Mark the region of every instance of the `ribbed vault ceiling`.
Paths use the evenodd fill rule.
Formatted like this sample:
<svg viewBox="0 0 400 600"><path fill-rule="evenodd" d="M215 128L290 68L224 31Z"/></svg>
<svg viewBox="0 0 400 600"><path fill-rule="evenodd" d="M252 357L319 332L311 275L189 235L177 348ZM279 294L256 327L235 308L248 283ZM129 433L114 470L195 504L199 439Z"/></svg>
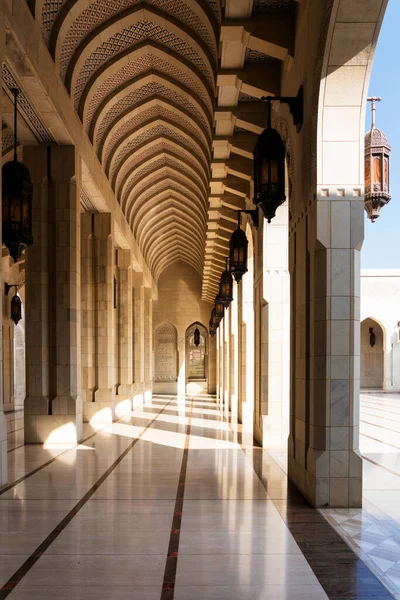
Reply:
<svg viewBox="0 0 400 600"><path fill-rule="evenodd" d="M148 0L144 3L133 0L36 0L34 14L42 29L43 36L92 144L137 240L143 254L156 279L164 268L177 260L184 260L202 274L207 223L214 101L217 70L217 55L220 14L219 0Z"/></svg>

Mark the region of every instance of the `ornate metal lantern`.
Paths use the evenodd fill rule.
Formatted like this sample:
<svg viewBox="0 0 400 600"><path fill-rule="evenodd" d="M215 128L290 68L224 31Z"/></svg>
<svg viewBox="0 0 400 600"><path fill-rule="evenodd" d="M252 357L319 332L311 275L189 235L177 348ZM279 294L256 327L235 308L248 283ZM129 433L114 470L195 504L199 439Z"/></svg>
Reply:
<svg viewBox="0 0 400 600"><path fill-rule="evenodd" d="M271 102L268 102L268 126L261 134L258 139L254 151L254 184L255 192L254 203L261 208L269 223L274 216L278 207L285 202L285 157L286 153L284 145L279 134L271 125Z"/></svg>
<svg viewBox="0 0 400 600"><path fill-rule="evenodd" d="M273 101L288 104L294 123L299 133L303 123L303 86L300 86L297 96L293 97L279 96L269 96L260 98L267 103L267 127L261 134L258 139L253 153L254 157L254 186L255 192L254 203L261 208L269 223L274 216L278 207L285 202L285 162L286 150L280 135L271 125L271 105Z"/></svg>
<svg viewBox="0 0 400 600"><path fill-rule="evenodd" d="M247 271L248 241L245 233L240 226L240 219L241 211L238 211L238 228L232 233L229 244L230 248L230 270L234 277L237 283L239 283L244 275Z"/></svg>
<svg viewBox="0 0 400 600"><path fill-rule="evenodd" d="M232 275L228 267L228 258L226 258L226 270L222 274L220 280L219 293L222 303L225 308L228 308L233 299L233 280Z"/></svg>
<svg viewBox="0 0 400 600"><path fill-rule="evenodd" d="M17 293L18 285L10 285L7 283L4 284L5 290L5 294L7 297L11 288L14 287L16 288L16 292L11 300L11 318L17 326L22 317L22 302L20 298Z"/></svg>
<svg viewBox="0 0 400 600"><path fill-rule="evenodd" d="M224 306L221 299L221 295L218 293L215 298L215 308L216 314L219 319L222 319L224 315Z"/></svg>
<svg viewBox="0 0 400 600"><path fill-rule="evenodd" d="M210 326L216 330L218 328L220 321L219 317L217 316L215 308L213 308L211 312Z"/></svg>
<svg viewBox="0 0 400 600"><path fill-rule="evenodd" d="M12 258L17 261L25 247L33 243L32 232L32 195L33 187L31 183L29 171L24 165L17 160L17 102L18 90L12 89L15 99L14 114L14 158L2 166L2 239L9 251Z"/></svg>
<svg viewBox="0 0 400 600"><path fill-rule="evenodd" d="M212 323L212 319L210 317L209 326L209 332L212 338L213 337L214 337L216 333L216 329L213 325Z"/></svg>
<svg viewBox="0 0 400 600"><path fill-rule="evenodd" d="M194 344L197 348L200 344L200 332L198 328L196 327L194 331Z"/></svg>
<svg viewBox="0 0 400 600"><path fill-rule="evenodd" d="M365 135L365 192L364 205L369 219L373 222L379 217L380 211L390 200L391 196L389 192L389 165L391 148L384 133L375 127L375 120L376 102L381 101L381 97L369 97L368 99L371 103L371 111L372 115L371 130Z"/></svg>

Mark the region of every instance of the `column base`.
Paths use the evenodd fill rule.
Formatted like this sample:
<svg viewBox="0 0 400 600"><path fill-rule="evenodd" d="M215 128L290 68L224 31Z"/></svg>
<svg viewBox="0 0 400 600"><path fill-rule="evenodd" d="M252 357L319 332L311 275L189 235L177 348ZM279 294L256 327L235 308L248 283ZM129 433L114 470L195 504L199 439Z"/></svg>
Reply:
<svg viewBox="0 0 400 600"><path fill-rule="evenodd" d="M5 485L8 479L7 464L7 424L5 416L3 412L0 412L0 486Z"/></svg>
<svg viewBox="0 0 400 600"><path fill-rule="evenodd" d="M81 439L81 435L77 430L77 418L73 415L57 415L25 414L24 418L25 430L25 444L76 444Z"/></svg>
<svg viewBox="0 0 400 600"><path fill-rule="evenodd" d="M132 403L133 409L143 406L144 402L144 384L143 382L133 383L133 398Z"/></svg>
<svg viewBox="0 0 400 600"><path fill-rule="evenodd" d="M83 421L93 423L112 423L115 419L115 395L113 389L97 389L94 394L95 402L83 402Z"/></svg>
<svg viewBox="0 0 400 600"><path fill-rule="evenodd" d="M317 508L362 508L362 460L357 450L319 451L309 448L307 454L307 459L308 468L298 460L293 457L293 440L289 438L288 477L313 506Z"/></svg>
<svg viewBox="0 0 400 600"><path fill-rule="evenodd" d="M117 394L115 398L115 414L117 418L121 417L125 414L130 413L133 409L133 385L120 385L117 390Z"/></svg>
<svg viewBox="0 0 400 600"><path fill-rule="evenodd" d="M143 390L144 396L144 403L147 404L151 402L152 400L152 381L146 381L144 385L144 392Z"/></svg>

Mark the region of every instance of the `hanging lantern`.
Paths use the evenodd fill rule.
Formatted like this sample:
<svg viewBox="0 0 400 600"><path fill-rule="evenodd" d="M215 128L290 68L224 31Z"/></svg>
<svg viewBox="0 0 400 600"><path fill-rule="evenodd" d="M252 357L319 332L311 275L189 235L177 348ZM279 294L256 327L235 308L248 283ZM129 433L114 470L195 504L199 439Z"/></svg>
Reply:
<svg viewBox="0 0 400 600"><path fill-rule="evenodd" d="M248 241L245 233L240 226L240 219L241 211L238 211L238 228L232 233L229 244L230 248L230 270L234 277L237 283L239 283L244 275L247 271Z"/></svg>
<svg viewBox="0 0 400 600"><path fill-rule="evenodd" d="M5 291L5 295L8 296L10 289L14 287L16 288L16 292L11 301L11 318L16 326L22 318L22 302L20 298L17 293L18 285L13 284L12 286L7 283L4 284Z"/></svg>
<svg viewBox="0 0 400 600"><path fill-rule="evenodd" d="M285 202L285 158L286 152L285 147L279 134L271 125L271 99L267 99L267 111L268 123L267 128L261 134L258 139L253 153L254 157L254 184L255 192L254 203L261 208L269 223L275 215L277 208Z"/></svg>
<svg viewBox="0 0 400 600"><path fill-rule="evenodd" d="M370 97L372 118L371 129L365 136L365 188L364 205L369 219L373 222L379 217L381 208L385 206L390 200L391 196L389 192L389 159L391 148L385 135L380 130L375 128L375 120L376 102L380 101L381 97Z"/></svg>
<svg viewBox="0 0 400 600"><path fill-rule="evenodd" d="M22 317L22 303L20 298L16 292L11 301L11 318L15 324L17 326Z"/></svg>
<svg viewBox="0 0 400 600"><path fill-rule="evenodd" d="M200 344L200 332L198 328L196 327L194 331L194 344L197 348Z"/></svg>
<svg viewBox="0 0 400 600"><path fill-rule="evenodd" d="M213 324L212 318L210 318L209 325L209 332L212 338L213 337L214 337L216 333L216 329Z"/></svg>
<svg viewBox="0 0 400 600"><path fill-rule="evenodd" d="M8 249L12 258L16 262L25 248L33 243L32 232L32 195L33 187L30 180L29 170L21 163L17 159L17 102L18 90L12 89L15 99L14 112L14 158L2 166L2 240Z"/></svg>
<svg viewBox="0 0 400 600"><path fill-rule="evenodd" d="M225 308L228 308L233 299L233 280L232 275L228 267L228 258L226 258L226 270L222 274L220 280L219 293L222 303Z"/></svg>
<svg viewBox="0 0 400 600"><path fill-rule="evenodd" d="M222 319L224 315L224 305L223 305L220 293L218 293L215 298L215 306L216 314L219 319Z"/></svg>
<svg viewBox="0 0 400 600"><path fill-rule="evenodd" d="M218 327L220 322L220 318L217 316L215 307L213 308L211 312L211 316L210 323L212 327L216 330Z"/></svg>

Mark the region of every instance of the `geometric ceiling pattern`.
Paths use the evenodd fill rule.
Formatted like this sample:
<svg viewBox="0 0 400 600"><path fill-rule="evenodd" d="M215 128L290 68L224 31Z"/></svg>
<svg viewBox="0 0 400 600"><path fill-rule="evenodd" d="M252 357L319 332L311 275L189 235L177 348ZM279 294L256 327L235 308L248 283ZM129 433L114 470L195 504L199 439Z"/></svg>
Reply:
<svg viewBox="0 0 400 600"><path fill-rule="evenodd" d="M179 259L189 263L202 275L206 234L218 56L218 38L221 18L219 0L148 0L144 3L136 0L36 0L33 11L58 72L63 81L148 265L157 279L164 268Z"/></svg>
<svg viewBox="0 0 400 600"><path fill-rule="evenodd" d="M265 126L265 105L261 100L262 96L280 94L282 72L289 70L293 53L296 15L301 0L26 0L73 104L142 253L156 281L163 269L180 259L193 266L202 277L202 297L213 302L228 251L230 235L237 225L237 209L253 208L253 150L258 136ZM3 66L3 86L12 87L12 76ZM34 133L39 142L46 132ZM91 207L87 197L83 205Z"/></svg>

